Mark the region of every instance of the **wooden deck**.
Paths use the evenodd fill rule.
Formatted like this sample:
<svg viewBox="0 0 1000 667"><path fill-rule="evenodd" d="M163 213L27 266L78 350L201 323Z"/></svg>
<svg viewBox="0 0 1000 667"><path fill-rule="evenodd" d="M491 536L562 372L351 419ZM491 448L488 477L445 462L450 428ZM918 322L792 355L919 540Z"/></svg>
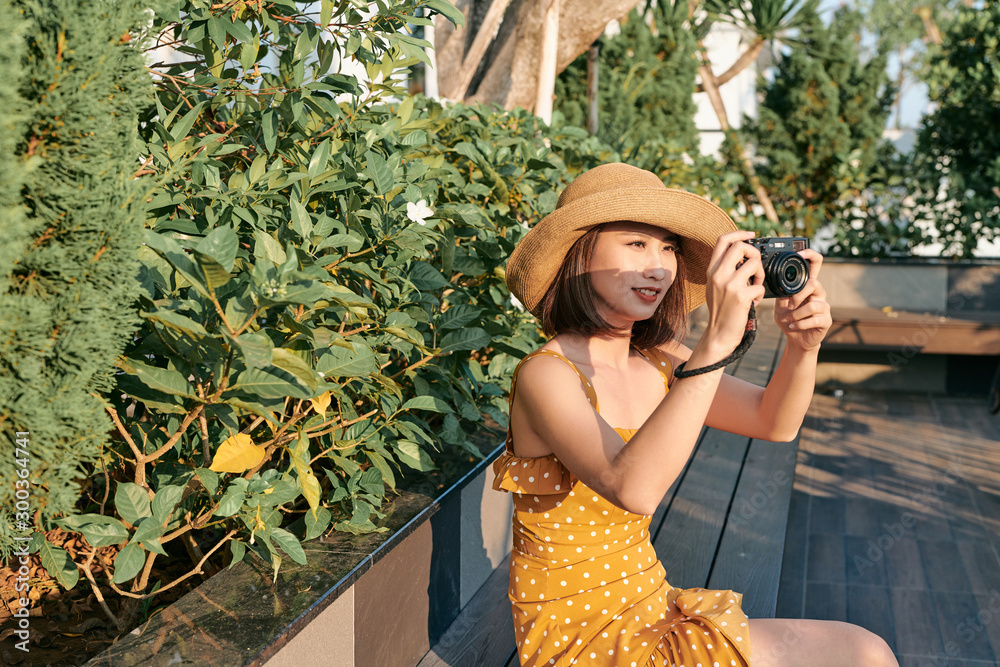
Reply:
<svg viewBox="0 0 1000 667"><path fill-rule="evenodd" d="M777 617L836 619L860 624L884 637L894 649L902 667L996 665L1000 659L1000 418L988 415L984 400L921 395L848 394L838 398L817 393L802 431L777 610Z"/></svg>

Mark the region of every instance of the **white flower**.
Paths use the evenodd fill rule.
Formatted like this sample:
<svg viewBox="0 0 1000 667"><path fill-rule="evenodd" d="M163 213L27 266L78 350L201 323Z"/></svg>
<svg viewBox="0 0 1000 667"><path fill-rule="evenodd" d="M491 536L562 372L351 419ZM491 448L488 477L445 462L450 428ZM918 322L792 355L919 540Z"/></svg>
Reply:
<svg viewBox="0 0 1000 667"><path fill-rule="evenodd" d="M411 202L407 203L407 217L413 222L415 222L421 225L426 225L425 219L433 214L434 210L428 206L426 200L422 199L415 203Z"/></svg>
<svg viewBox="0 0 1000 667"><path fill-rule="evenodd" d="M524 307L522 303L512 294L510 298L511 300L511 305L520 311L524 312Z"/></svg>

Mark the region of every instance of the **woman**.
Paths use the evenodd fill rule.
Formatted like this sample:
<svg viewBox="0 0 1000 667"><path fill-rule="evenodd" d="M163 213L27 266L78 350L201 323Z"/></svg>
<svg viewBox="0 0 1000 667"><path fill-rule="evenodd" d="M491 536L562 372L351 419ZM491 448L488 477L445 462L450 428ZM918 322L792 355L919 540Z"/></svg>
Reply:
<svg viewBox="0 0 1000 667"><path fill-rule="evenodd" d="M740 608L741 595L730 591L682 590L671 588L650 544L649 518L687 462L703 424L754 438L789 440L796 435L813 393L817 351L832 319L818 276L822 258L814 251L804 251L812 276L800 294L776 301L775 318L789 344L767 389L746 383L715 370L689 376L678 369L708 369L731 354L744 336L749 308L764 296L761 256L722 210L694 194L666 188L655 174L622 164L607 164L582 174L562 193L556 211L534 226L511 255L506 274L511 293L539 318L551 340L522 361L515 373L506 453L495 463L495 488L515 493L514 542L511 558L510 593L521 665L671 666L750 665L757 667L776 665L897 665L885 642L867 631L844 623L801 620L748 620ZM708 325L693 351L680 343L687 313L707 301Z"/></svg>

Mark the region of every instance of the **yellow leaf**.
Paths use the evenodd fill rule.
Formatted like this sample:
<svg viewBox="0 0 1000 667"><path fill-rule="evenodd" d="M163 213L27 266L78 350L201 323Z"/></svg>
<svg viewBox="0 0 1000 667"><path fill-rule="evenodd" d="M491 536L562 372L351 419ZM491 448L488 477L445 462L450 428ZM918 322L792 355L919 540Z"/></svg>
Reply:
<svg viewBox="0 0 1000 667"><path fill-rule="evenodd" d="M325 417L327 408L328 408L331 402L331 393L328 391L318 397L310 399L310 401L316 413L323 415Z"/></svg>
<svg viewBox="0 0 1000 667"><path fill-rule="evenodd" d="M309 462L309 438L304 432L300 431L296 444L290 451L290 459L296 471L299 483L303 496L307 501L315 519L320 500L321 492L320 483L312 471Z"/></svg>
<svg viewBox="0 0 1000 667"><path fill-rule="evenodd" d="M249 435L240 433L227 438L219 447L213 459L212 464L209 469L216 472L242 473L257 465L264 459L265 448L255 445Z"/></svg>
<svg viewBox="0 0 1000 667"><path fill-rule="evenodd" d="M300 471L298 479L302 492L303 496L307 501L313 514L314 519L317 515L316 513L319 506L321 491L320 483L311 470L307 468L304 472Z"/></svg>

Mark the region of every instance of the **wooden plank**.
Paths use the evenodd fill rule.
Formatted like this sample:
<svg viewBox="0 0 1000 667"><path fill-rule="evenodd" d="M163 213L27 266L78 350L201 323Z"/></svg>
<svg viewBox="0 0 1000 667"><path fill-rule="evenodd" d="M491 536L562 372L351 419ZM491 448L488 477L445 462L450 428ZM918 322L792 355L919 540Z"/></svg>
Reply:
<svg viewBox="0 0 1000 667"><path fill-rule="evenodd" d="M481 667L504 667L515 650L514 632L511 608L507 594L509 586L509 566L505 563L496 568L438 642L417 665L417 667L463 667L467 665L475 665Z"/></svg>
<svg viewBox="0 0 1000 667"><path fill-rule="evenodd" d="M653 544L655 551L666 569L668 581L675 586L686 588L706 585L725 522L726 515L739 477L749 440L745 437L709 429L694 456Z"/></svg>
<svg viewBox="0 0 1000 667"><path fill-rule="evenodd" d="M993 355L1000 354L1000 313L981 312L963 312L961 317L948 316L938 313L921 313L874 309L834 308L833 313L833 324L823 343L827 350L860 348L894 350L915 349L923 353Z"/></svg>
<svg viewBox="0 0 1000 667"><path fill-rule="evenodd" d="M776 609L786 531L796 459L797 442L777 443L754 440L751 444L720 542L717 556L708 580L708 588L736 590L744 595L743 608L749 616L756 618L773 618Z"/></svg>

